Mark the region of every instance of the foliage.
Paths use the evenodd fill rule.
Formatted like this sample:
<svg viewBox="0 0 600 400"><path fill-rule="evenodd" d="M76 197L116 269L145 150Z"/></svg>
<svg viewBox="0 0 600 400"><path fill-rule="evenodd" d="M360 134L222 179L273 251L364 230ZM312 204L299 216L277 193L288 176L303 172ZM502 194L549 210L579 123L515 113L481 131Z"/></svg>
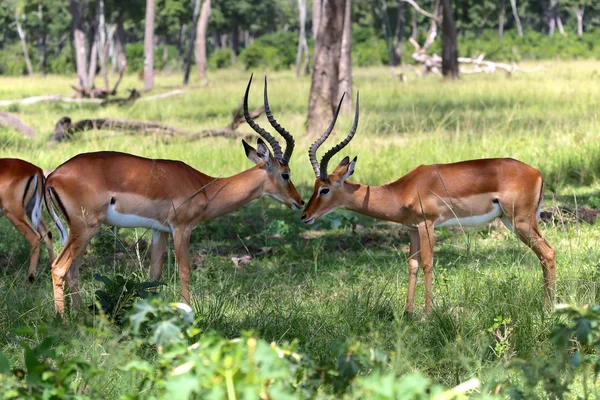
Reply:
<svg viewBox="0 0 600 400"><path fill-rule="evenodd" d="M239 59L246 69L253 69L258 67L276 70L286 69L295 63L298 38L294 33L288 32L280 32L273 34L269 34L262 36L256 40L240 53Z"/></svg>
<svg viewBox="0 0 600 400"><path fill-rule="evenodd" d="M233 51L228 48L222 48L224 49L219 49L215 51L209 56L208 61L209 67L212 69L221 69L230 67L232 64Z"/></svg>
<svg viewBox="0 0 600 400"><path fill-rule="evenodd" d="M158 282L137 282L136 280L126 279L122 276L118 275L113 279L97 274L94 278L104 284L104 290L95 290L96 301L103 313L110 317L116 324L121 324L126 313L132 308L135 301L139 298L145 299L153 293L149 291L165 284ZM89 307L95 311L97 306L95 305Z"/></svg>

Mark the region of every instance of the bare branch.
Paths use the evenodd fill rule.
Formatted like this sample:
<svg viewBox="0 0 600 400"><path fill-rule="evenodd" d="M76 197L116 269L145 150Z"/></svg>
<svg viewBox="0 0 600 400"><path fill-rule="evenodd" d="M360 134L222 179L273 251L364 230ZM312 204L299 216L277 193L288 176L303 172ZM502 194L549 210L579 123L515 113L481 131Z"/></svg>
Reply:
<svg viewBox="0 0 600 400"><path fill-rule="evenodd" d="M417 11L423 15L436 21L436 22L440 22L441 18L438 16L432 14L424 10L413 0L400 0L409 4Z"/></svg>

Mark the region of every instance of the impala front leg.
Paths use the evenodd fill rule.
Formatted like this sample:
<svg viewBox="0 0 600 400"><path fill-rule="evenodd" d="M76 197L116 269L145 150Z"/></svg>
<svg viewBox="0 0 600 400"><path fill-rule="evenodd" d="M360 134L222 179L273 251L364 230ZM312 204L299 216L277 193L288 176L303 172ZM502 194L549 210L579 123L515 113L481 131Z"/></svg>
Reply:
<svg viewBox="0 0 600 400"><path fill-rule="evenodd" d="M434 233L433 231L434 227L433 222L426 220L418 225L418 232L420 241L421 259L424 274L425 286L425 306L424 310L426 314L430 313L432 310L432 283L433 261L434 237Z"/></svg>
<svg viewBox="0 0 600 400"><path fill-rule="evenodd" d="M186 303L190 304L190 294L189 290L190 276L189 246L191 230L187 229L174 229L173 234L173 239L179 274L181 285L181 294Z"/></svg>
<svg viewBox="0 0 600 400"><path fill-rule="evenodd" d="M416 230L409 232L410 238L410 244L408 264L409 281L408 284L408 292L405 311L407 313L412 313L414 306L414 296L416 284L419 265L420 253L420 247L419 232Z"/></svg>

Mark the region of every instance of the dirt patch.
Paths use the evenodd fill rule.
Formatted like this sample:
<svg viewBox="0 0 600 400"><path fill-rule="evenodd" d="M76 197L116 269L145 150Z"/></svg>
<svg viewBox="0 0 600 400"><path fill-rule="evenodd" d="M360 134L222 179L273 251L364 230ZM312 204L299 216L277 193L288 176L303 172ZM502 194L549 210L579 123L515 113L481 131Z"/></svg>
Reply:
<svg viewBox="0 0 600 400"><path fill-rule="evenodd" d="M550 208L543 209L540 215L540 219L546 223L557 224L571 224L584 222L594 226L600 214L600 210L586 207L577 208L576 210L565 208L552 207Z"/></svg>

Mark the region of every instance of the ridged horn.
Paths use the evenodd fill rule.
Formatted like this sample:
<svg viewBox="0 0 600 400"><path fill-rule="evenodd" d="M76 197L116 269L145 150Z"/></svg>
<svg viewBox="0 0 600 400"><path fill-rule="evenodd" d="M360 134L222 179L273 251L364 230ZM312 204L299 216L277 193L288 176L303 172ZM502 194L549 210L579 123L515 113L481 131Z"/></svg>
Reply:
<svg viewBox="0 0 600 400"><path fill-rule="evenodd" d="M248 98L250 87L252 82L253 74L252 74L248 83L245 93L243 105L244 116L247 122L252 128L255 131L267 141L270 145L273 151L275 158L279 159L283 159L282 151L280 146L276 139L268 132L257 124L251 117L249 113L248 106Z"/></svg>
<svg viewBox="0 0 600 400"><path fill-rule="evenodd" d="M316 153L319 148L328 137L331 133L334 127L343 101L345 96L345 92L342 96L335 112L332 120L329 126L322 136L315 141L309 148L309 159L313 168L316 177L323 179L320 171L319 164L316 157ZM325 180L327 175L325 171Z"/></svg>
<svg viewBox="0 0 600 400"><path fill-rule="evenodd" d="M279 160L283 164L288 164L294 149L295 141L292 135L275 120L270 109L268 98L267 78L265 74L264 95L264 103L266 115L272 127L284 138L286 142L286 147L282 159Z"/></svg>

